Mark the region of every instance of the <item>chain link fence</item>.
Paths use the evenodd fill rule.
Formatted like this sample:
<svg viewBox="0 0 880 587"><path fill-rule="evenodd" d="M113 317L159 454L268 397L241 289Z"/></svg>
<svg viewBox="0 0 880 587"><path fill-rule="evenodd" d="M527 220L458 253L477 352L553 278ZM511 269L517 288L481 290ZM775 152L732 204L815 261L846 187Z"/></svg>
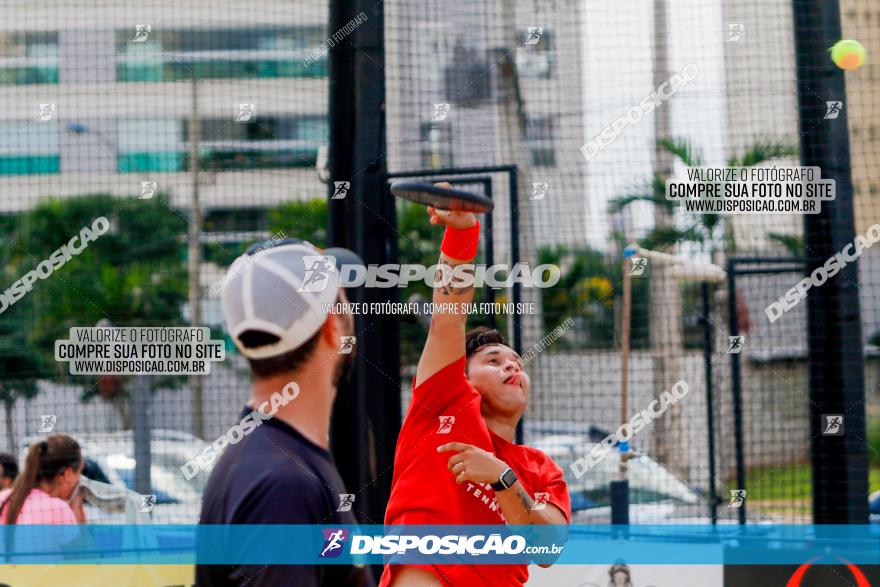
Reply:
<svg viewBox="0 0 880 587"><path fill-rule="evenodd" d="M525 442L543 448L566 469L577 521L609 521L610 482L619 476L617 452L595 465L591 448L649 406L679 380L687 382L689 394L641 428L629 443L639 457L629 461L630 521L646 523L687 523L740 519L803 523L813 521L811 422L823 416L810 398L806 301L772 324L764 310L804 277L805 264L761 265L762 272L739 275L734 289L714 271L745 270L747 265L727 263L736 258L802 259L816 255L804 249L803 214L692 214L666 198L665 180L683 177L688 167L790 167L800 165L801 137L818 129L799 124L794 8L791 3L659 2L622 20L617 10L599 3L500 1L456 6L428 1L386 3L388 167L392 172L447 169L517 165L517 224L508 232L510 186L496 180L493 243L496 259L510 259L511 242L520 245L518 262L558 264L563 276L554 289L522 289L523 300L535 303L536 313L522 316L521 352L538 351L527 366L534 384L523 431ZM817 96L815 100L843 101L848 111L857 234L862 234L880 219L875 201L878 179L874 67L869 64L847 75L847 96ZM880 489L877 461L878 389L876 380L878 251L867 247L860 257L858 274L866 398L847 408L867 411L871 491ZM627 381L622 373L623 303L624 248L633 243L677 258L652 257L632 275ZM866 46L876 41L877 10L866 2L841 1L844 38L858 39ZM734 391L733 360L738 361L739 380ZM739 342L730 338L735 313Z"/></svg>
<svg viewBox="0 0 880 587"><path fill-rule="evenodd" d="M566 470L576 523L610 520L610 482L619 476L619 453L590 458L592 448L639 413L644 424L629 442L636 456L628 462L630 522L689 523L738 519L744 489L749 521L812 522L811 420L822 416L810 400L807 302L771 323L765 309L803 278L804 264L730 263L732 259L806 258L802 214L687 214L665 197L665 181L695 166L799 166L801 139L816 129L800 126L792 2L657 2L622 19L617 7L597 2L510 0L460 3L390 0L384 3L386 160L389 173L461 181L463 189L489 189L496 205L487 234L495 263L557 264L562 279L552 288L504 288L479 293L486 301L525 303L527 311L473 316L470 325L494 324L531 357L532 396L522 431L523 441L548 452ZM295 236L326 247L328 178L323 172L328 136L329 53L358 29L330 31L327 2L193 2L178 10L161 0L134 4L74 3L61 8L41 2L7 12L0 34L0 230L3 303L0 315L0 393L4 422L0 450L15 455L49 430L71 434L82 442L97 479L134 490L136 389L146 384L153 454L149 492L160 496L153 521L195 522L206 473L185 480L179 467L231 427L249 393L249 370L223 331L218 285L231 261L254 241ZM54 355L54 341L68 337L70 327L207 325L228 356L205 377L75 376ZM856 235L878 223L880 88L871 58L847 76L846 96L816 96L823 102L841 102L848 117ZM880 296L880 248L866 248L857 261L865 388L865 403L846 407L867 415L870 491L880 490ZM420 208L397 205L398 260L431 264L440 236L425 230ZM841 0L843 36L877 48L880 10L869 0ZM400 320L402 407L424 338L424 327L412 316ZM107 218L109 229L75 254L52 256L98 218ZM658 402L679 380L687 383L687 395ZM624 249L635 242L647 264L625 259ZM736 274L737 287L729 288L730 268L747 271L757 266L774 271ZM402 301L430 293L416 286L400 291ZM631 285L631 305L624 304L624 282ZM734 315L740 342L730 340Z"/></svg>

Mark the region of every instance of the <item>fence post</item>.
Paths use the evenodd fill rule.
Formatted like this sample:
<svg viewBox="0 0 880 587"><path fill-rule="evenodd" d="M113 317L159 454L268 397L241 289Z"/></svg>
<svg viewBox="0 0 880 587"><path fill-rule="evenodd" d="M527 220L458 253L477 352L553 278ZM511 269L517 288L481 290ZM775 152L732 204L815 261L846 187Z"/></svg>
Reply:
<svg viewBox="0 0 880 587"><path fill-rule="evenodd" d="M717 524L717 515L718 499L716 486L715 435L712 358L713 360L713 322L711 316L710 287L709 282L702 282L701 287L701 294L702 310L701 323L703 328L704 368L706 391L707 423L707 442L709 475L708 484L709 512L712 525Z"/></svg>
<svg viewBox="0 0 880 587"><path fill-rule="evenodd" d="M386 189L384 180L386 169L384 40L383 35L384 3L380 0L331 0L329 35L342 30L329 53L329 133L330 197L333 193L333 181L350 181L350 190L344 199L328 199L330 245L352 248L367 263L383 264L397 262L393 257L397 237L394 204ZM335 458L347 489L357 493L359 508L366 520L382 521L390 491L394 451L401 421L398 317L391 315L356 317L357 359L351 383L340 385L332 419L332 443ZM397 289L358 288L346 291L350 300L358 303L397 302ZM366 18L349 30L343 27L362 13Z"/></svg>
<svg viewBox="0 0 880 587"><path fill-rule="evenodd" d="M812 288L807 296L809 361L810 425L812 444L813 512L816 524L836 523L867 524L867 452L865 428L863 343L859 299L857 262L853 262L821 286ZM822 204L821 213L804 215L804 238L808 273L853 241L855 234L851 172L844 74L829 58L828 49L841 38L840 10L838 0L793 0L800 132L801 165L820 167L823 178L836 180L836 200ZM822 414L841 414L845 415L843 436L822 435ZM844 101L843 109L835 119L825 119L827 100Z"/></svg>
<svg viewBox="0 0 880 587"><path fill-rule="evenodd" d="M133 378L133 404L134 410L133 429L133 440L135 461L134 480L134 487L137 492L143 495L151 494L151 423L150 419L151 403L151 386L147 375L138 375Z"/></svg>
<svg viewBox="0 0 880 587"><path fill-rule="evenodd" d="M743 436L742 391L740 353L731 353L731 378L734 426L734 431L737 489L746 490L746 479L744 457ZM727 268L728 290L728 308L729 336L739 336L739 329L736 284L736 261L728 258ZM746 510L747 504L745 499L738 509L738 520L740 524L746 524Z"/></svg>

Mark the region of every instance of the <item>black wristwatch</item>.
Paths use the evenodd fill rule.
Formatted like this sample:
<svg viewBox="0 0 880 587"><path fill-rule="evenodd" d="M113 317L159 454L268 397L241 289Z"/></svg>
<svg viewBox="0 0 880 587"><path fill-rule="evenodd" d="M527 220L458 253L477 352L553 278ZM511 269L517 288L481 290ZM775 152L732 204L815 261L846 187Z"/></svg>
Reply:
<svg viewBox="0 0 880 587"><path fill-rule="evenodd" d="M501 491L509 488L516 482L518 478L515 472L510 468L508 468L502 472L498 481L491 484L491 487L496 491Z"/></svg>

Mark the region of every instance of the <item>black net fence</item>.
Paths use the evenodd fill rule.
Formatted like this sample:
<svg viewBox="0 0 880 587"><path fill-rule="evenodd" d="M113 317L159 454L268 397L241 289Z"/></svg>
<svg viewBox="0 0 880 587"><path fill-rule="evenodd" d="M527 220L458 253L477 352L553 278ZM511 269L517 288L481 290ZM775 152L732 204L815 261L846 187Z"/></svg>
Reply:
<svg viewBox="0 0 880 587"><path fill-rule="evenodd" d="M191 462L235 424L250 393L250 371L224 329L219 295L229 264L254 242L295 237L327 246L327 186L315 171L320 152L325 157L328 135L328 5L322 2L192 3L176 7L166 2L128 3L74 2L61 7L44 4L22 6L0 26L0 88L6 108L0 124L0 265L3 295L0 317L0 394L4 412L0 449L23 464L28 447L52 432L69 434L79 442L86 457L85 476L112 485L135 504L128 509L87 507L89 519L100 522L196 523L208 473ZM225 349L226 359L212 362L209 375L73 375L74 361L56 361L55 340L67 340L73 327L184 327L192 325L209 328L207 336ZM149 485L138 481L137 430L151 430ZM155 495L155 507L140 508L139 495ZM93 352L79 358L100 359Z"/></svg>
<svg viewBox="0 0 880 587"><path fill-rule="evenodd" d="M623 19L616 8L590 2L511 1L458 4L427 1L385 3L388 166L393 173L437 169L443 178L479 175L482 167L516 165L515 220L511 231L511 184L496 172L492 236L495 262L551 263L561 268L561 280L551 288L523 287L519 325L504 314L501 325L511 339L518 325L533 387L523 430L524 442L545 449L566 472L576 522L610 521L610 481L621 477L619 453L595 449L625 421L638 430L628 442L636 457L628 461L631 523L701 523L715 519L807 523L813 520L811 452L823 410L810 399L807 301L771 321L769 306L805 277L804 258L819 255L804 248L803 213L693 213L666 198L666 180L687 178L687 168L747 168L746 173L800 165L801 138L834 123L838 100L848 110L856 229L850 241L878 222L875 79L871 62L846 74L846 96L812 96L828 116L800 122L798 91L811 92L798 78L792 3L656 3ZM870 470L870 491L878 491L877 283L880 273L877 248L865 248L859 258L858 280L862 335L859 358L849 368L864 369L866 398L845 406L852 418L866 411ZM867 2L841 1L843 37L876 43L878 11ZM630 274L629 352L624 354L624 271ZM688 394L668 403L662 396L683 380ZM625 248L635 243L640 261L624 261ZM513 290L501 288L495 297L511 301ZM404 363L406 382L416 362ZM627 353L628 371L624 382L622 355Z"/></svg>
<svg viewBox="0 0 880 587"><path fill-rule="evenodd" d="M501 305L471 317L470 325L495 325L518 345L532 379L532 394L522 430L523 442L544 449L566 472L576 523L610 521L610 481L621 477L619 452L596 449L625 422L633 430L628 470L631 523L694 523L723 520L812 522L811 450L822 413L810 402L807 303L804 299L771 323L767 309L804 277L803 214L690 214L666 198L665 182L697 167L797 167L802 136L848 118L854 200L855 238L879 222L880 156L876 147L880 110L876 63L847 73L845 96L815 96L828 110L816 124L799 120L793 7L790 2L662 2L622 18L618 7L594 2L509 0L459 3L391 0L384 3L386 162L392 176L446 181L493 198L495 210L485 225L481 262L558 266L559 282L550 287L500 285L477 292L477 300ZM159 522L195 522L207 472L184 476L180 470L233 425L249 392L250 371L225 332L219 298L226 269L244 248L258 241L296 237L327 246L328 51L357 30L359 15L345 33L329 30L327 2L193 2L178 10L161 1L114 5L76 1L60 9L41 2L9 13L0 24L0 88L6 107L0 117L0 392L4 421L0 450L21 461L28 446L51 432L66 432L81 441L92 479L158 498L149 518ZM72 375L71 362L58 360L54 341L68 339L72 327L206 327L227 353L206 376ZM870 492L880 487L880 251L865 246L858 257L858 288L865 397L839 414L866 413ZM433 265L439 240L416 205L397 203L398 262ZM870 0L841 0L842 33L871 49L880 45L880 10ZM410 316L400 320L402 408L426 333L424 324ZM151 486L138 486L134 430L151 430ZM417 284L400 290L402 302L431 294ZM735 262L742 258L784 261Z"/></svg>

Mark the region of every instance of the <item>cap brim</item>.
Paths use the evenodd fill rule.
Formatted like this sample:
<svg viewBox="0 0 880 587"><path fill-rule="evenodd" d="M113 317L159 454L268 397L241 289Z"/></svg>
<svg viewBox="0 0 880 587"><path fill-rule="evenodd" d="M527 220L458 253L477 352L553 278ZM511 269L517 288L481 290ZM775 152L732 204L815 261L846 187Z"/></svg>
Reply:
<svg viewBox="0 0 880 587"><path fill-rule="evenodd" d="M334 257L336 262L336 267L341 270L343 265L358 265L365 266L363 260L355 253L349 249L338 247L333 247L322 250L323 254Z"/></svg>
<svg viewBox="0 0 880 587"><path fill-rule="evenodd" d="M289 244L303 244L313 247L319 252L335 258L337 269L341 269L343 265L364 265L363 260L355 253L348 249L340 247L333 247L326 249L321 249L304 240L294 237L287 237L278 241L263 241L253 244L244 251L244 254L251 255L266 249L268 244L272 244L269 248Z"/></svg>

